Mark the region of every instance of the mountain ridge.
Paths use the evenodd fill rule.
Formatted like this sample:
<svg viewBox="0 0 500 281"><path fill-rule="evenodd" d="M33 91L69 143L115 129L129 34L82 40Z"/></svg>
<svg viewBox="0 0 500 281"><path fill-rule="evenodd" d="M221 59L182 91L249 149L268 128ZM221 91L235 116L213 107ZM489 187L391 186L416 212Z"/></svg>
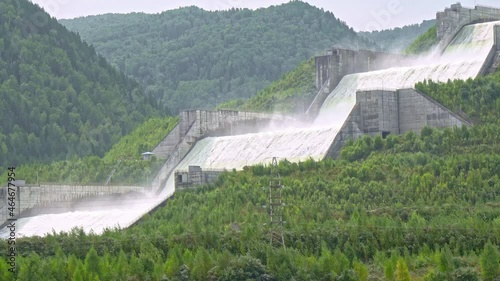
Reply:
<svg viewBox="0 0 500 281"><path fill-rule="evenodd" d="M376 45L367 39L358 36L353 30L331 13L299 1L294 1L289 3L256 10L242 9L232 9L225 11L205 11L199 8L188 7L151 15L147 14L103 15L60 21L70 29L77 32L114 66L128 75L135 78L145 87L146 91L159 101L159 106L174 114L183 109L200 108L205 109L214 108L216 104L227 100L251 97L303 61L334 45L341 47L357 46L361 48L378 49Z"/></svg>

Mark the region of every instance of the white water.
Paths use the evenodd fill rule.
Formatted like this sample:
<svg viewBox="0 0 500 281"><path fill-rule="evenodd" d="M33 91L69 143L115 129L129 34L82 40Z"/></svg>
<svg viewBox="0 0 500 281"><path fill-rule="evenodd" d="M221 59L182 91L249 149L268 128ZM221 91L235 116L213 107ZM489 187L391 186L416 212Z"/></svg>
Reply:
<svg viewBox="0 0 500 281"><path fill-rule="evenodd" d="M190 153L182 160L177 169L183 170L192 165L215 169L240 169L247 165L270 162L273 157L295 161L305 160L309 158L322 159L325 155L334 138L354 107L356 91L381 88L392 89L413 87L415 83L427 79L438 81L446 81L450 79L464 79L476 77L489 52L493 45L493 26L500 22L493 22L465 27L448 47L442 57L421 57L413 67L397 68L346 76L326 100L313 128L290 128L279 131L227 137L207 138L197 143ZM75 227L83 227L85 231L100 233L105 229L117 226L127 227L173 194L174 190L174 176L170 176L167 185L160 196L143 196L120 203L116 201L104 201L102 206L83 206L75 211L59 214L41 215L34 217L17 220L17 236L43 235L52 232L68 231ZM5 238L9 234L4 230L0 230L0 236Z"/></svg>
<svg viewBox="0 0 500 281"><path fill-rule="evenodd" d="M429 80L444 82L457 79L464 80L475 77L478 75L494 43L493 27L500 22L491 22L467 26L459 33L449 45L442 56L423 56L415 60L413 67L397 67L371 72L354 74L345 76L323 104L316 123L325 124L332 122L332 113L336 114L340 111L343 115L342 121L346 119L356 102L356 91L383 89L393 90L413 87L418 82Z"/></svg>
<svg viewBox="0 0 500 281"><path fill-rule="evenodd" d="M243 135L224 137L217 137L207 138L199 141L188 155L179 164L178 169L187 169L189 165L195 165L210 169L240 169L245 166L271 162L272 157L294 161L306 160L310 158L317 160L322 159L329 148L338 131L338 128L310 128L308 129L290 129L282 131Z"/></svg>

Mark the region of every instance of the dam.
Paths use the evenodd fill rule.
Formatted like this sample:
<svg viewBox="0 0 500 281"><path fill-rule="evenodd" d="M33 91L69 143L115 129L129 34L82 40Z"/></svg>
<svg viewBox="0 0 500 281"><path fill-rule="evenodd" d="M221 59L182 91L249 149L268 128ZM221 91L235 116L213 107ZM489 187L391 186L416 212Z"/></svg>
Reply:
<svg viewBox="0 0 500 281"><path fill-rule="evenodd" d="M270 163L274 157L294 162L310 159L320 160L326 157L336 157L345 141L365 135L376 135L399 134L411 131L419 132L424 126L443 127L470 125L466 117L456 114L425 95L413 89L415 83L426 80L443 81L473 78L496 70L500 51L500 20L500 12L496 9L486 10L480 7L469 9L454 5L443 13L438 13L438 23L446 23L452 31L459 29L451 38L440 33L442 40L447 40L446 47L437 50L432 54L415 57L394 56L372 52L334 49L316 59L318 94L307 112L309 122L285 116L219 111L190 111L181 114L179 124L156 149L166 163L154 179L151 190L132 189L124 194L94 194L86 200L80 201L69 210L24 215L17 220L18 236L31 236L70 230L75 227L81 227L86 231L100 233L109 228L130 226L143 216L167 200L175 191L175 170L187 170L191 166L197 166L203 169L240 169L249 165ZM471 16L467 19L453 20L459 15L465 14L466 9ZM0 237L8 237L8 230L1 229ZM43 209L39 202L29 207Z"/></svg>

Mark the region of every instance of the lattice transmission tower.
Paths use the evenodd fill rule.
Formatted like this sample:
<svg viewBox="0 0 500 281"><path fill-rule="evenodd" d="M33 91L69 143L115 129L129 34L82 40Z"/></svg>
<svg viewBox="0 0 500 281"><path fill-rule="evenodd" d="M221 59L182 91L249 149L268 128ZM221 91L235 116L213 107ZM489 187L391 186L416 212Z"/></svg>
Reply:
<svg viewBox="0 0 500 281"><path fill-rule="evenodd" d="M277 159L275 156L272 161L270 177L269 192L269 209L270 223L269 228L270 234L270 244L272 245L281 246L285 249L285 244L283 230L283 210L284 204L282 200L282 191L283 187L281 184L281 179L278 170L278 164Z"/></svg>

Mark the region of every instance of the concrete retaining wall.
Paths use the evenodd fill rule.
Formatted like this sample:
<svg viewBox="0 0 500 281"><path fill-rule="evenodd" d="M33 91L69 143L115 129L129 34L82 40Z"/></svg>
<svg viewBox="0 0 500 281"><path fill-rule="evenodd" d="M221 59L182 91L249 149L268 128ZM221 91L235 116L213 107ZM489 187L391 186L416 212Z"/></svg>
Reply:
<svg viewBox="0 0 500 281"><path fill-rule="evenodd" d="M469 121L456 114L424 94L414 89L402 89L397 91L383 90L363 91L357 92L357 104L360 109L356 114L359 121L359 127L362 132L366 134L375 135L384 133L401 134L411 131L419 133L422 128L426 126L440 128L467 125L472 125Z"/></svg>
<svg viewBox="0 0 500 281"><path fill-rule="evenodd" d="M121 194L132 192L143 192L147 190L143 187L135 186L86 186L64 185L42 185L38 186L26 186L16 187L16 193L15 197L16 201L15 209L16 215L35 207L40 207L51 206L54 204L61 202L70 202L77 199L94 196ZM7 220L8 210L8 195L6 187L0 187L0 222Z"/></svg>
<svg viewBox="0 0 500 281"><path fill-rule="evenodd" d="M179 123L152 152L159 158L164 159L168 159L174 152L185 138L188 138L188 143L193 143L202 136L213 135L219 136L253 132L257 132L268 125L272 122L280 122L293 120L293 118L280 115L261 113L243 112L228 110L211 111L203 110L192 110L182 112L179 116Z"/></svg>
<svg viewBox="0 0 500 281"><path fill-rule="evenodd" d="M419 92L414 89L404 89L398 90L399 104L399 131L402 135L407 132L412 131L419 133L422 128L426 126L440 128L467 125L471 125L471 123L449 110L445 107L424 94Z"/></svg>
<svg viewBox="0 0 500 281"><path fill-rule="evenodd" d="M179 117L179 123L175 130L171 132L159 146L154 150L162 154L157 154L157 157L166 159L165 163L152 181L153 190L160 192L164 188L168 178L174 169L193 147L197 141L204 137L211 136L237 135L237 134L257 132L267 127L271 124L278 124L295 121L292 117L274 114L246 112L227 110L212 111L202 110L183 111Z"/></svg>
<svg viewBox="0 0 500 281"><path fill-rule="evenodd" d="M357 102L349 117L332 144L327 155L334 158L338 157L345 142L352 139L356 139L364 135L369 135L373 136L380 135L384 137L390 134L403 134L410 131L418 133L426 126L440 128L459 126L466 125L472 125L469 121L454 113L424 94L419 92L414 89L403 89L398 91L384 90L360 91L356 94Z"/></svg>
<svg viewBox="0 0 500 281"><path fill-rule="evenodd" d="M202 167L196 166L190 166L188 171L175 171L175 189L178 190L184 189L195 188L205 184L208 184L214 181L218 178L220 174L224 172L224 170L204 170L200 168Z"/></svg>
<svg viewBox="0 0 500 281"><path fill-rule="evenodd" d="M316 69L316 86L319 91L306 113L310 117L315 117L318 113L324 101L337 85L339 84L343 77L349 74L366 72L384 69L397 66L404 66L408 58L404 55L362 50L357 51L335 48L327 51L327 55L315 57Z"/></svg>
<svg viewBox="0 0 500 281"><path fill-rule="evenodd" d="M361 121L360 114L361 108L358 103L353 109L350 114L347 120L342 127L339 132L336 136L325 157L338 158L342 148L348 140L354 140L364 135L364 133L360 130L359 125Z"/></svg>
<svg viewBox="0 0 500 281"><path fill-rule="evenodd" d="M356 92L356 100L360 107L359 118L360 122L358 127L366 134L374 135L383 132L388 132L396 134L399 134L399 122L398 93L395 91L389 91L376 90L372 91Z"/></svg>

